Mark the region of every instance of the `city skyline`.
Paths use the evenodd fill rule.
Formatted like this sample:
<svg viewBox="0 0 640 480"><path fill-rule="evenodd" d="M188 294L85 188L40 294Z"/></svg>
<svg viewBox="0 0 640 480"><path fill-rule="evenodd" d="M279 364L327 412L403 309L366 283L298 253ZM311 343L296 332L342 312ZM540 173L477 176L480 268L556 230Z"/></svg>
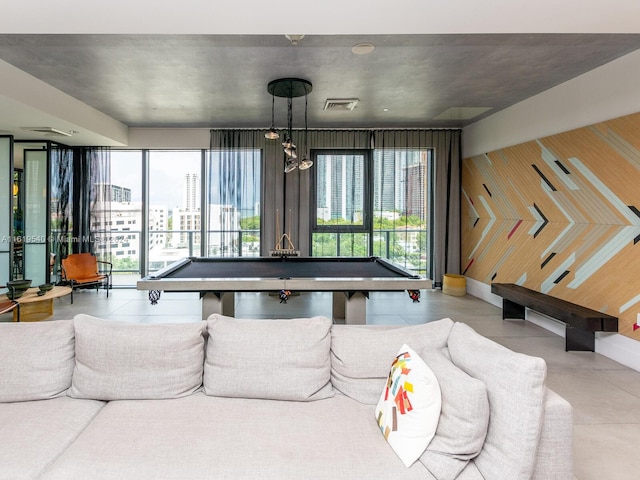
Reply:
<svg viewBox="0 0 640 480"><path fill-rule="evenodd" d="M255 205L260 203L260 150L239 152L235 155L227 156L215 151L210 163L209 184L218 187L210 188L208 205L231 205L241 212L241 217L255 216ZM190 191L191 198L195 199L192 193L196 191L199 205L202 157L200 151L151 151L149 155L149 201L154 204L165 205L170 209L184 208L184 198L183 179L188 175L192 178L198 178L197 185L191 184ZM140 151L121 151L113 150L111 154L111 183L131 190L131 201L142 201L142 157ZM194 209L192 203L188 209Z"/></svg>

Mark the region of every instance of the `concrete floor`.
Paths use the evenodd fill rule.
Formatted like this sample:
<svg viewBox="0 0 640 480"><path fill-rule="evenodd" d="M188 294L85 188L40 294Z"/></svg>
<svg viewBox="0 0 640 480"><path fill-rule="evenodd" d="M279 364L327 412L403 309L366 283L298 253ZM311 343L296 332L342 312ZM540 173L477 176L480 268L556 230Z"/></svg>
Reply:
<svg viewBox="0 0 640 480"><path fill-rule="evenodd" d="M588 352L564 352L564 339L528 322L512 320L502 321L500 309L469 295L462 297L447 296L438 290L423 291L420 303L412 303L405 293L372 293L367 305L367 324L419 324L446 317L468 324L480 333L513 350L544 358L548 366L548 385L571 403L574 410L574 472L576 480L638 480L640 473L640 453L635 450L640 444L640 374L599 354ZM74 292L74 304L70 305L69 296L56 300L53 319L71 318L78 313L85 313L108 319L145 323L180 322L200 321L201 308L197 293L163 293L158 305L150 305L146 293L130 289L112 289L108 300L104 291L87 290ZM287 318L320 315L331 316L331 295L326 293L306 293L291 298L287 304L280 304L277 297L256 293L236 294L236 318ZM3 315L0 321L10 320L10 315Z"/></svg>

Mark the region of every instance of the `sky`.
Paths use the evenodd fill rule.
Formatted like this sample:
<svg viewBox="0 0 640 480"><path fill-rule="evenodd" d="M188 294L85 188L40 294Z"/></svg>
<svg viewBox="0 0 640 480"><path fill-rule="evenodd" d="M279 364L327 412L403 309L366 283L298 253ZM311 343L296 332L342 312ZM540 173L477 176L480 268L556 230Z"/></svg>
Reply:
<svg viewBox="0 0 640 480"><path fill-rule="evenodd" d="M182 201L184 178L187 173L200 173L201 151L151 151L149 163L150 173L150 182L149 189L150 203L154 205L165 205L170 208L182 206ZM141 155L140 151L123 151L111 150L111 183L123 187L130 188L132 192L132 201L141 202L142 187L141 189L142 168Z"/></svg>
<svg viewBox="0 0 640 480"><path fill-rule="evenodd" d="M154 150L149 152L149 197L151 205L168 207L170 209L183 206L183 193L185 174L200 174L202 157L201 151L160 151ZM260 176L254 177L255 170L251 168L255 157L250 155L242 158L234 156L227 158L225 163L219 164L214 161L212 167L212 182L225 182L237 187L225 190L219 197L220 190L214 190L210 202L229 204L253 213L255 203L259 201L259 190L255 186L255 180ZM111 150L111 184L131 189L132 193L131 202L140 202L142 191L141 183L142 173L141 151ZM218 178L221 171L225 172L222 178Z"/></svg>

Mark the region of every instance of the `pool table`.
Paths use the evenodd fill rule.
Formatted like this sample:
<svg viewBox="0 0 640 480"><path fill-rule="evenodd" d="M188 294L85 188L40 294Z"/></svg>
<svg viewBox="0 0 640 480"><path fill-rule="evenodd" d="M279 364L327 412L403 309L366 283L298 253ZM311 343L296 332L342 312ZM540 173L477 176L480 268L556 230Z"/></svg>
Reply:
<svg viewBox="0 0 640 480"><path fill-rule="evenodd" d="M204 320L212 313L234 316L234 292L279 292L281 300L286 302L288 292L323 291L333 292L333 318L344 318L347 324L366 324L366 300L370 291L408 291L415 302L419 296L419 289L431 289L431 280L416 275L376 257L341 257L337 258L315 257L254 257L228 258L188 257L175 262L137 282L137 290L149 290L151 301L157 300L160 291L171 292L200 292L202 300L202 314Z"/></svg>

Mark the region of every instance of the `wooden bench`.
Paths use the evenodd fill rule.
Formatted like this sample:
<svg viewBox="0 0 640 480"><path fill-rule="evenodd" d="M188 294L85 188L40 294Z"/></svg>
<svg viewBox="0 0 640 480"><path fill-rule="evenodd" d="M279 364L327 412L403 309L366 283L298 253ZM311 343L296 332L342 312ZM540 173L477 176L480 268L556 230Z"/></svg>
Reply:
<svg viewBox="0 0 640 480"><path fill-rule="evenodd" d="M566 342L565 347L566 351L572 350L583 351L595 351L595 332L618 332L618 318L551 296L515 284L493 283L491 287L491 292L503 298L503 319L512 318L525 319L525 307L566 323Z"/></svg>

